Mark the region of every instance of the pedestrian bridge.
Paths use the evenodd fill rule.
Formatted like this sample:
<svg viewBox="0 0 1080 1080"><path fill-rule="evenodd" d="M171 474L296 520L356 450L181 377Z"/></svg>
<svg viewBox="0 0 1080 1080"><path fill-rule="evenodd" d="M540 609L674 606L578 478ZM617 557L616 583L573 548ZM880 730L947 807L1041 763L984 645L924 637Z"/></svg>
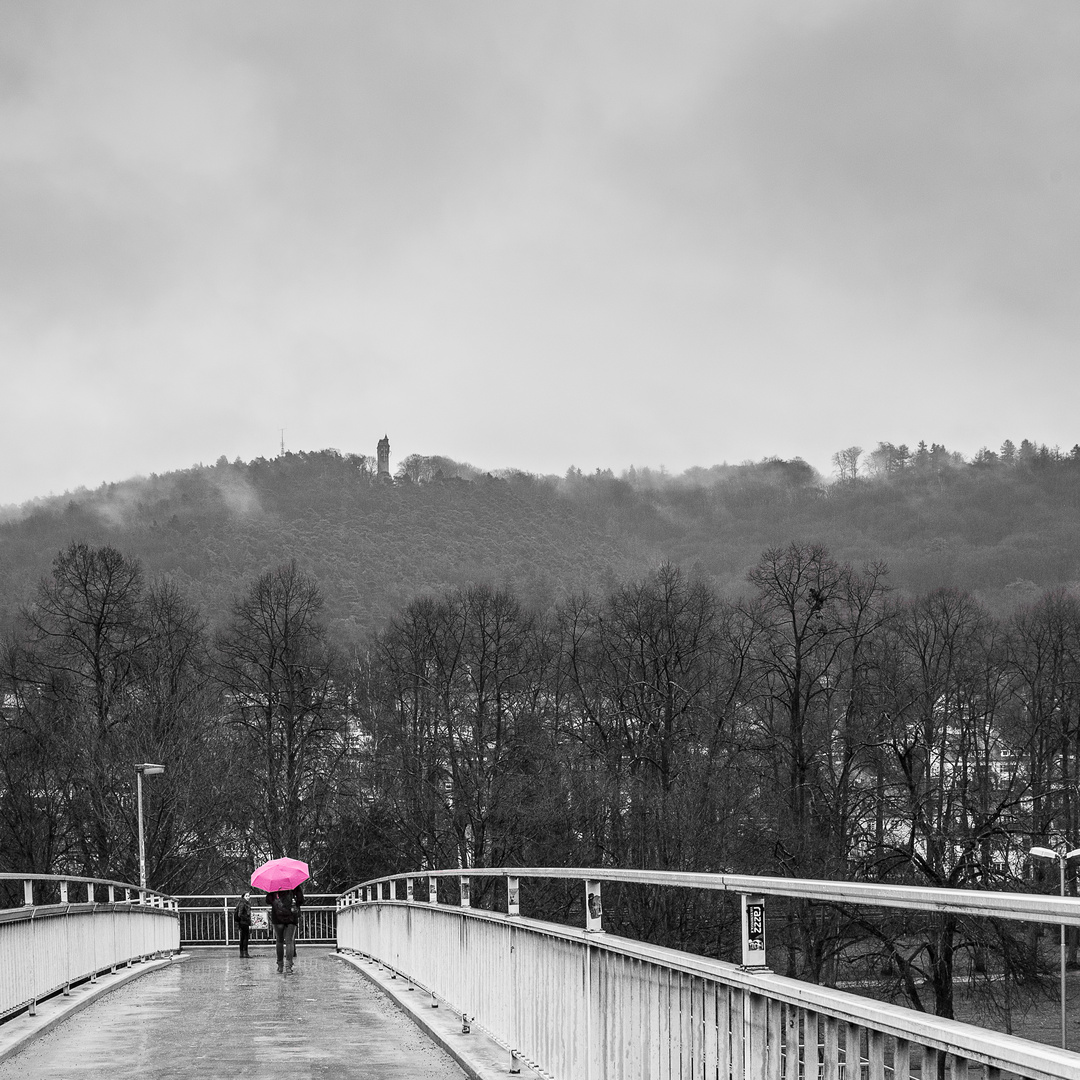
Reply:
<svg viewBox="0 0 1080 1080"><path fill-rule="evenodd" d="M762 966L762 905L771 897L971 915L1059 925L1080 925L1080 901L1071 898L742 876L588 869L508 868L417 872L362 883L336 898L332 909L335 955L366 965L422 1019L425 1012L444 1027L451 1018L463 1047L474 1037L501 1049L499 1072L574 1080L706 1078L724 1080L995 1080L1013 1076L1041 1080L1080 1080L1080 1054L780 976ZM49 995L62 995L107 975L178 953L183 922L188 941L205 914L175 898L115 882L8 875L23 882L23 905L0 912L0 1016L29 1016ZM742 896L744 963L736 965L636 942L604 931L602 887L612 882L724 891ZM237 1045L226 1026L238 992L226 975L242 976L254 1002L276 1001L282 986L314 985L273 976L271 962L244 964L224 948L169 967L198 974L197 995L171 995L182 1016L161 1023L223 1048ZM331 1042L350 1039L366 1027L362 1008L355 1004L333 1012L331 1029L306 1032L304 1045L289 1044L287 1072L316 1075ZM551 878L577 883L583 926L565 926L521 916L522 891ZM495 878L500 896L496 911L471 905L481 878ZM306 954L304 968L352 972L330 961L326 947ZM329 941L330 905L313 905L314 934ZM205 1068L181 1071L182 1046L170 1061L169 1076L210 1076ZM415 1033L407 1027L398 1056L406 1063L416 1057ZM137 983L139 995L152 995L165 976L157 972ZM324 1008L313 996L307 1009L296 1007L297 1025ZM398 1073L373 1071L355 1059L356 1075L389 1077ZM120 1061L129 1045L121 1040L113 1051ZM228 928L223 898L219 922Z"/></svg>

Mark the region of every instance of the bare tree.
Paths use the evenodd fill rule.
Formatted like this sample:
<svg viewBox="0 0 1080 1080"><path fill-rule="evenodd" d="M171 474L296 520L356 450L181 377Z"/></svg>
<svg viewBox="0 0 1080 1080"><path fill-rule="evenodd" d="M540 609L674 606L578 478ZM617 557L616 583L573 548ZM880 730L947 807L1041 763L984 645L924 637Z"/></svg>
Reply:
<svg viewBox="0 0 1080 1080"><path fill-rule="evenodd" d="M112 547L95 548L76 542L56 556L51 574L40 582L34 603L22 611L22 624L28 647L26 674L45 697L50 711L70 733L70 741L60 752L74 759L71 764L79 780L69 794L71 820L84 823L77 833L81 863L90 873L115 874L133 848L124 828L121 793L130 789L131 775L120 751L126 729L134 722L140 697L136 691L141 653L148 637L141 609L144 588L141 566Z"/></svg>
<svg viewBox="0 0 1080 1080"><path fill-rule="evenodd" d="M452 591L437 600L425 598L413 602L379 639L378 659L385 702L378 718L379 767L386 771L388 805L392 805L411 849L428 861L456 861L463 865L498 864L522 858L538 841L537 828L546 820L544 791L558 785L556 774L537 784L539 763L549 758L544 682L549 653L539 618L524 611L513 593L483 584Z"/></svg>
<svg viewBox="0 0 1080 1080"><path fill-rule="evenodd" d="M855 782L865 764L866 746L874 741L866 717L869 643L885 619L885 569L874 565L861 574L834 560L820 544L794 544L766 551L749 577L757 595L745 605L746 616L757 626L751 655L755 671L755 692L752 702L759 770L771 798L762 799L761 860L795 876L849 876L865 822L865 800ZM820 980L834 957L838 931L834 915L805 904L791 906L787 938L789 972Z"/></svg>
<svg viewBox="0 0 1080 1080"><path fill-rule="evenodd" d="M862 447L852 446L835 452L832 457L832 462L836 469L840 482L855 481L858 477L859 462L862 454Z"/></svg>
<svg viewBox="0 0 1080 1080"><path fill-rule="evenodd" d="M138 846L134 764L144 761L165 761L168 771L147 789L145 804L147 862L151 883L170 888L203 887L228 873L228 839L224 833L225 808L230 802L227 742L218 738L217 695L206 679L205 630L195 609L167 582L145 585L139 564L111 548L74 544L59 554L4 654L2 669L8 704L3 716L5 786L2 827L20 832L20 863L52 872L67 871L136 879Z"/></svg>
<svg viewBox="0 0 1080 1080"><path fill-rule="evenodd" d="M332 789L347 749L345 716L340 696L341 684L335 679L336 659L321 620L323 602L317 583L300 569L295 561L260 575L234 603L230 621L217 640L218 677L226 693L228 717L243 739L244 753L240 765L250 785L248 809L253 833L248 840L253 854L299 857L317 849L328 810Z"/></svg>
<svg viewBox="0 0 1080 1080"><path fill-rule="evenodd" d="M951 888L1000 888L1018 885L1015 869L1022 861L1022 826L1030 783L1023 770L1008 767L1015 744L1003 734L1005 707L1011 693L1000 626L972 597L956 589L939 589L904 604L878 656L888 777L884 789L886 831L878 873L893 880ZM954 1013L953 986L958 963L975 973L987 970L986 950L993 947L1011 986L1025 954L1018 937L999 926L987 932L955 914L908 917L889 926L879 940L911 1006L951 1018ZM1030 982L1034 972L1029 963L1023 975Z"/></svg>

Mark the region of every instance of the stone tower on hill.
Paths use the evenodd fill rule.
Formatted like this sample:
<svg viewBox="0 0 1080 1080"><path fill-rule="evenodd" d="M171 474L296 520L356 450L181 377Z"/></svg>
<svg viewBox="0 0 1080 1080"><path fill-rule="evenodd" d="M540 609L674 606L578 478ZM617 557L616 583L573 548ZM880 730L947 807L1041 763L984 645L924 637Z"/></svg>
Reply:
<svg viewBox="0 0 1080 1080"><path fill-rule="evenodd" d="M388 480L392 479L389 468L390 442L385 434L377 445L377 479L381 480L384 479Z"/></svg>

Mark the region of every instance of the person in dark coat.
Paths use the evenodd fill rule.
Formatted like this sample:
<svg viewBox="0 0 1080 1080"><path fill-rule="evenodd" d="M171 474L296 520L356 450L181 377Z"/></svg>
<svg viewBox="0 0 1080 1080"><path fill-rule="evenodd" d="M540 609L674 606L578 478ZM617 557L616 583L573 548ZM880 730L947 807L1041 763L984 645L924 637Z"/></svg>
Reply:
<svg viewBox="0 0 1080 1080"><path fill-rule="evenodd" d="M295 941L299 919L300 908L304 898L300 886L290 890L284 890L267 894L270 907L270 918L274 928L277 963L277 971L292 972L295 953Z"/></svg>
<svg viewBox="0 0 1080 1080"><path fill-rule="evenodd" d="M248 949L251 923L251 910L249 898L249 892L245 890L236 904L234 915L239 935L239 953L241 957L249 957Z"/></svg>

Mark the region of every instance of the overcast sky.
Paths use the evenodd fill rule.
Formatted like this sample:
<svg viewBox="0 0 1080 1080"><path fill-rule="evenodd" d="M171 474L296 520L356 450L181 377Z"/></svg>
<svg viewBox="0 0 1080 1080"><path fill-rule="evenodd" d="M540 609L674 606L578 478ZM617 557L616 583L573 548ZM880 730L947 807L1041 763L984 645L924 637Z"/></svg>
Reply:
<svg viewBox="0 0 1080 1080"><path fill-rule="evenodd" d="M1067 449L1080 440L1080 4L1073 0L693 2L253 0L0 0L0 505L216 460L276 455L283 430L287 449L372 453L385 432L395 465L407 453L443 454L487 469L668 468L797 455L829 474L834 450L855 444L939 442L966 455L1024 437Z"/></svg>

